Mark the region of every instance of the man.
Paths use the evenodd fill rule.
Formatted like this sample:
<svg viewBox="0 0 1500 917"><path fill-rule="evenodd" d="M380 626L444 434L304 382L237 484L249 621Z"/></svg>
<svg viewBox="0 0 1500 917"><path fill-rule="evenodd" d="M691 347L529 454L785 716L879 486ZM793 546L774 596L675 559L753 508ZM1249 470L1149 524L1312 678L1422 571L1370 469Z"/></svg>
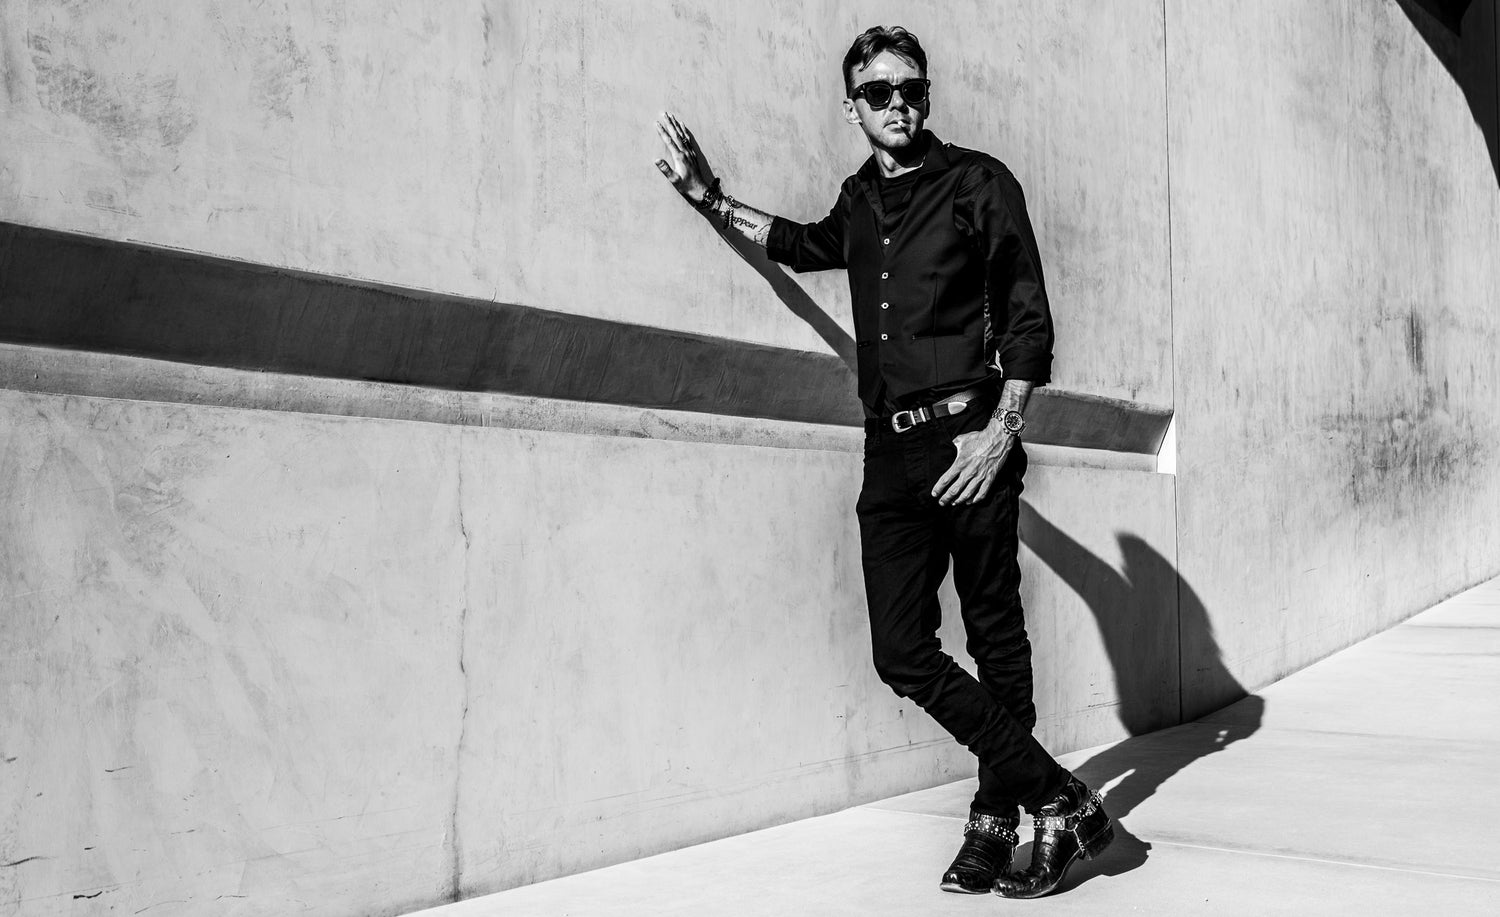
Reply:
<svg viewBox="0 0 1500 917"><path fill-rule="evenodd" d="M863 131L873 156L847 179L829 216L813 224L796 224L743 204L706 181L707 168L691 134L669 113L656 124L667 155L656 163L663 176L700 211L766 248L770 257L797 270L848 270L858 355L858 388L866 413L865 478L857 506L875 666L883 682L921 707L979 758L979 785L957 857L941 879L947 891L1035 898L1053 892L1074 860L1095 856L1114 836L1098 797L1056 762L1030 734L1035 723L1030 652L1019 595L1017 518L1026 457L1019 441L1030 391L1050 380L1052 325L1037 249L1018 182L998 159L941 142L923 127L931 107L924 52L915 36L901 28L875 27L858 36L843 61L845 119ZM943 652L936 634L941 620L937 593L950 559L977 680ZM1033 814L1037 831L1030 868L1011 874L1019 806Z"/></svg>

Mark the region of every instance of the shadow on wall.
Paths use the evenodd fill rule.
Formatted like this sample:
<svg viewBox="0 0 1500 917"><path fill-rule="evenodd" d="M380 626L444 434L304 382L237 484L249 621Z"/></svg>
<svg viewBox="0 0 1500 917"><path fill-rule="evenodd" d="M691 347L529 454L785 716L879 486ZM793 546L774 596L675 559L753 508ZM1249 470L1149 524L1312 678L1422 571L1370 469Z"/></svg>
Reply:
<svg viewBox="0 0 1500 917"><path fill-rule="evenodd" d="M851 374L857 376L857 355L856 342L802 287L799 283L770 258L763 247L747 239L737 231L729 229L709 214L701 214L712 226L724 242L762 277L787 308L816 332L847 367ZM700 155L699 164L707 181L712 184L717 177L706 157Z"/></svg>
<svg viewBox="0 0 1500 917"><path fill-rule="evenodd" d="M1257 732L1262 719L1265 701L1248 693L1224 666L1205 607L1189 584L1180 579L1174 565L1137 536L1119 535L1125 569L1120 573L1051 523L1023 499L1020 523L1021 538L1030 550L1084 600L1096 620L1115 678L1121 721L1132 738L1104 750L1074 770L1084 782L1095 789L1116 782L1108 791L1108 811L1116 820L1116 840L1091 874L1118 875L1144 864L1151 846L1132 835L1120 820L1183 768ZM1232 724L1183 723L1185 716L1211 712L1182 697L1179 672L1190 668L1215 690L1214 706L1236 701ZM1162 620L1162 597L1172 595L1177 594L1176 634L1190 635L1191 659L1175 639L1163 642L1153 624ZM1170 667L1176 705L1163 704L1162 666ZM1016 852L1019 863L1029 861L1029 849ZM1180 723L1176 729L1144 735Z"/></svg>
<svg viewBox="0 0 1500 917"><path fill-rule="evenodd" d="M1500 59L1497 55L1497 46L1500 42L1500 20L1497 16L1497 0L1395 0L1401 9L1462 90L1474 119L1485 137L1496 179L1500 184Z"/></svg>
<svg viewBox="0 0 1500 917"><path fill-rule="evenodd" d="M715 222L715 229L728 245L748 264L759 273L790 311L809 325L845 364L852 374L857 374L855 341L797 282L770 259L762 247L748 240L736 231L728 230Z"/></svg>

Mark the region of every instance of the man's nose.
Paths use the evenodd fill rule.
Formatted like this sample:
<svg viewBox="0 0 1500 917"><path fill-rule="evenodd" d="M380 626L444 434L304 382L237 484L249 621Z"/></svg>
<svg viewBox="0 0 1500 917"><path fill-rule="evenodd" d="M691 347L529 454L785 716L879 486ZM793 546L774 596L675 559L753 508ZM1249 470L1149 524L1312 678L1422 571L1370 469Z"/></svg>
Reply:
<svg viewBox="0 0 1500 917"><path fill-rule="evenodd" d="M906 110L909 106L904 96L899 88L893 87L892 92L891 101L888 107L893 109Z"/></svg>

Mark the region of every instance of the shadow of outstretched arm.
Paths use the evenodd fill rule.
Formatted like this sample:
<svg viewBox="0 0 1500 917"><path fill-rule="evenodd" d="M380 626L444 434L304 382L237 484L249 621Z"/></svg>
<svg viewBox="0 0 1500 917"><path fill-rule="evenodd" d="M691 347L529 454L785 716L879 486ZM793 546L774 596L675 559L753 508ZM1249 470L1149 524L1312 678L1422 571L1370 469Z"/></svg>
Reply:
<svg viewBox="0 0 1500 917"><path fill-rule="evenodd" d="M764 248L746 238L737 231L726 227L710 214L700 213L710 224L718 235L741 259L758 273L787 308L811 327L853 374L857 375L856 360L856 343L843 327L816 303L797 282L769 257ZM711 187L718 178L706 155L700 148L694 153L693 168L700 171L703 181Z"/></svg>
<svg viewBox="0 0 1500 917"><path fill-rule="evenodd" d="M1024 499L1020 503L1020 534L1025 545L1067 585L1083 599L1098 620L1102 610L1125 597L1130 590L1130 584L1109 565L1045 518Z"/></svg>
<svg viewBox="0 0 1500 917"><path fill-rule="evenodd" d="M1095 621L1113 671L1119 720L1130 735L1140 735L1180 722L1176 607L1177 593L1176 574L1171 565L1136 536L1118 535L1126 562L1123 575L1022 500L1020 526L1022 542L1070 588L1082 598Z"/></svg>
<svg viewBox="0 0 1500 917"><path fill-rule="evenodd" d="M732 230L727 230L715 223L715 228L719 235L744 261L760 274L777 296L790 311L809 325L844 363L852 373L856 373L856 343L840 324L823 310L799 284L768 256L763 248Z"/></svg>

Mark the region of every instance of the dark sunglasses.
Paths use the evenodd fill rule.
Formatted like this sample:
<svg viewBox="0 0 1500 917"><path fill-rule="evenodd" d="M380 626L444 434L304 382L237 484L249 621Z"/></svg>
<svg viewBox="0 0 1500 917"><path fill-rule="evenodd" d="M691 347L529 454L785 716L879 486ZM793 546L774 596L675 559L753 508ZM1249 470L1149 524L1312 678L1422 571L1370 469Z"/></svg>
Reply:
<svg viewBox="0 0 1500 917"><path fill-rule="evenodd" d="M931 80L923 79L911 79L897 85L884 81L871 81L857 87L851 92L850 99L857 99L863 96L872 110L884 110L891 102L895 91L899 90L907 105L919 105L926 101Z"/></svg>

